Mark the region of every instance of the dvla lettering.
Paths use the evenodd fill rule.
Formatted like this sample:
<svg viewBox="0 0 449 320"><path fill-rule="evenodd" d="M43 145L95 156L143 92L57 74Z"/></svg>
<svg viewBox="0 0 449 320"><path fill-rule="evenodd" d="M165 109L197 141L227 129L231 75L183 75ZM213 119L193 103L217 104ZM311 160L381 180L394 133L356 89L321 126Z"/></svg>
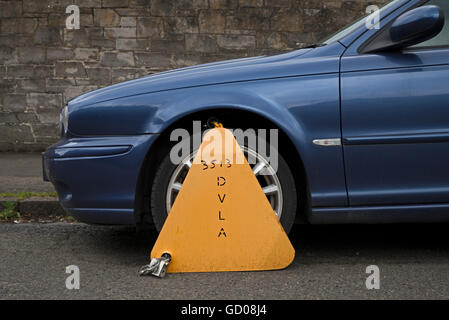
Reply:
<svg viewBox="0 0 449 320"><path fill-rule="evenodd" d="M215 307L201 307L191 306L190 304L186 307L182 307L181 314L184 315L208 315L210 319L212 317L213 317L215 311Z"/></svg>
<svg viewBox="0 0 449 320"><path fill-rule="evenodd" d="M219 193L218 195L219 200L222 204L224 202L226 195L225 193L222 197Z"/></svg>
<svg viewBox="0 0 449 320"><path fill-rule="evenodd" d="M227 237L226 233L224 229L225 228L221 228L221 229L218 235L218 237L219 239L222 234L224 237Z"/></svg>
<svg viewBox="0 0 449 320"><path fill-rule="evenodd" d="M218 177L217 180L217 185L220 186L224 186L226 183L226 179L223 177Z"/></svg>

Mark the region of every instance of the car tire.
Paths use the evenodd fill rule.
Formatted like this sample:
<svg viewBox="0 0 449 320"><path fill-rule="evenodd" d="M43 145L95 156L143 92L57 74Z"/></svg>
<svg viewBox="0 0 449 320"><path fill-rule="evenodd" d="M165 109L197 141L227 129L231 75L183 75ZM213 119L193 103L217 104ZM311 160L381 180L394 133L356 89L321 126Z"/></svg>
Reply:
<svg viewBox="0 0 449 320"><path fill-rule="evenodd" d="M164 157L156 171L151 188L151 212L154 225L159 233L162 228L164 223L168 215L167 208L167 195L169 184L174 173L177 169L178 165L173 164L170 158L170 148L164 148L165 157ZM282 192L282 211L280 221L286 233L289 233L294 223L296 214L297 204L297 194L296 185L291 171L287 163L279 153L278 158L278 169L276 175L280 184Z"/></svg>

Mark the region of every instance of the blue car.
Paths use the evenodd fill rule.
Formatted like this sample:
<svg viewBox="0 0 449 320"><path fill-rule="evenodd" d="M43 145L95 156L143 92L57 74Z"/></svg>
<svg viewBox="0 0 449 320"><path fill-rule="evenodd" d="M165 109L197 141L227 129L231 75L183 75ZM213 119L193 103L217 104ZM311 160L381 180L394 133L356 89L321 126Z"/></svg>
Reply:
<svg viewBox="0 0 449 320"><path fill-rule="evenodd" d="M175 128L184 128L191 133L193 121L200 121L203 129L218 121L228 128L255 128L278 129L278 167L274 171L264 155L244 146L246 154L256 159L252 167L272 207L287 233L295 222L303 221L314 224L428 222L449 221L449 22L449 0L394 0L369 17L363 18L321 43L279 55L247 58L190 67L149 76L111 86L85 94L69 102L61 114L61 140L43 153L44 179L52 181L62 204L71 215L84 222L96 224L134 224L140 226L151 222L160 230L190 167L194 150L176 165L170 159L170 151L174 143L170 136ZM272 174L258 175L262 168Z"/></svg>

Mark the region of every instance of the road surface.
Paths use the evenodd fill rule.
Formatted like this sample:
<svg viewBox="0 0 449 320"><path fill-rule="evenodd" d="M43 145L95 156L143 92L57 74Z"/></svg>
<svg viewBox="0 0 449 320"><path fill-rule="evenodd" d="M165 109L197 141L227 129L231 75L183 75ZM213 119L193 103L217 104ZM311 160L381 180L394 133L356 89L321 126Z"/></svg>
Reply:
<svg viewBox="0 0 449 320"><path fill-rule="evenodd" d="M157 236L154 232L145 237L137 237L133 228L96 226L75 223L25 224L0 224L0 299L234 299L449 299L449 237L447 224L425 225L337 226L296 226L290 236L296 251L296 258L290 267L282 271L185 274L170 274L164 279L137 276L140 266L147 263L150 250ZM65 285L66 277L65 268L70 265L77 265L80 271L80 290L68 290ZM380 273L380 290L368 290L365 283L368 276L365 269L371 265L379 266Z"/></svg>

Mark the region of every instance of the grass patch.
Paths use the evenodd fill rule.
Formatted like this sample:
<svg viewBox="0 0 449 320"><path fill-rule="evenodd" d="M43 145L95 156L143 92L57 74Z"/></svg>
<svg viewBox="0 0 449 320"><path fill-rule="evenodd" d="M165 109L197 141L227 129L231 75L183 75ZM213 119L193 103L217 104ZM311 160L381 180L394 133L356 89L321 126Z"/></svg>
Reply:
<svg viewBox="0 0 449 320"><path fill-rule="evenodd" d="M14 193L9 192L5 193L0 193L0 198L15 198L20 201L28 198L35 197L57 197L57 193L55 192L18 192Z"/></svg>
<svg viewBox="0 0 449 320"><path fill-rule="evenodd" d="M3 208L0 212L0 220L7 221L9 221L20 218L20 216L19 212L16 211L16 204L15 202L7 201L3 203Z"/></svg>
<svg viewBox="0 0 449 320"><path fill-rule="evenodd" d="M33 216L33 214L28 213L24 213L20 214L18 208L20 201L30 198L37 197L45 198L52 197L57 197L57 192L7 192L5 193L0 193L0 198L9 198L13 201L6 201L2 200L0 203L0 223L8 223L12 222L23 223L38 223L61 222L74 223L78 221L75 218L69 215L63 215L37 216Z"/></svg>

